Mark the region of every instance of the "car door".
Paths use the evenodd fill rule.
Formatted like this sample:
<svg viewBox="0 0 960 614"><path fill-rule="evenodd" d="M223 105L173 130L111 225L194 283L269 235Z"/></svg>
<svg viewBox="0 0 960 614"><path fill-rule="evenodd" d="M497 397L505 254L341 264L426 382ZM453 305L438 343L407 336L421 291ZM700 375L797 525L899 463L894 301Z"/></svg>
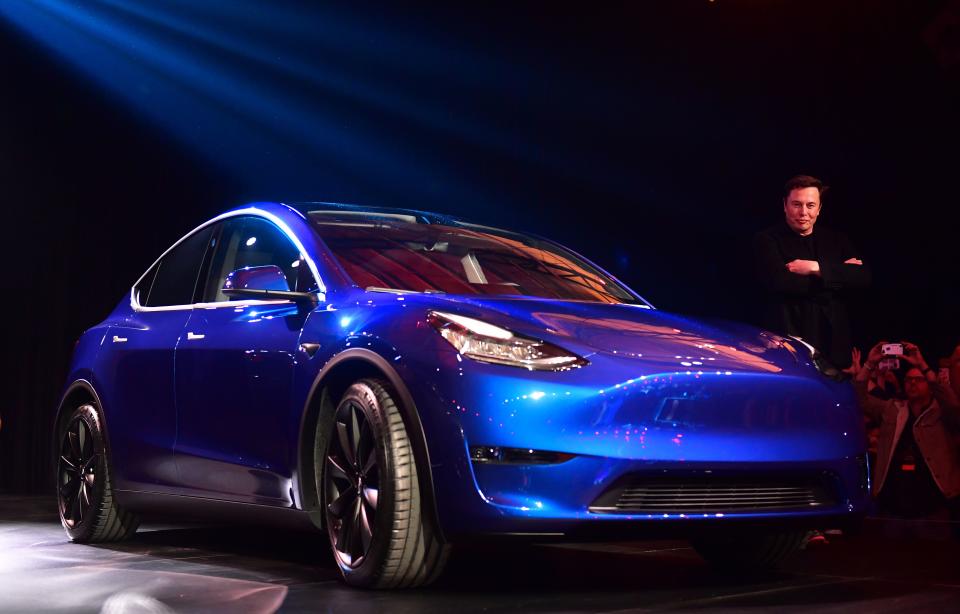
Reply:
<svg viewBox="0 0 960 614"><path fill-rule="evenodd" d="M315 282L297 248L277 226L262 217L244 216L224 220L202 293L203 301L191 314L176 358L177 430L176 459L183 484L200 495L247 502L292 505L292 464L296 443L290 433L291 408L291 388L301 329L309 310L290 301L232 300L220 291L229 272L248 266L276 265L285 273L290 289L308 290Z"/></svg>
<svg viewBox="0 0 960 614"><path fill-rule="evenodd" d="M103 360L98 369L98 377L110 384L101 388L108 419L113 466L117 468L115 479L116 488L164 492L175 488L177 481L173 453L176 431L175 382L174 378L175 352L189 317L206 252L211 242L212 230L208 226L188 236L166 252L136 284L131 297L131 310L121 323L110 327L104 342Z"/></svg>

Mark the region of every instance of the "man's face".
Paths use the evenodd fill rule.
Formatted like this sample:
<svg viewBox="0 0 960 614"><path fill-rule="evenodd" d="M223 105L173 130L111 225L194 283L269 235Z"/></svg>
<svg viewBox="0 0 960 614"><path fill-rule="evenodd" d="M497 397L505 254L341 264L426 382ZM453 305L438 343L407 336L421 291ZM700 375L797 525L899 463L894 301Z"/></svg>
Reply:
<svg viewBox="0 0 960 614"><path fill-rule="evenodd" d="M784 200L784 209L786 221L789 227L799 234L805 236L811 234L821 208L819 188L814 187L794 188Z"/></svg>
<svg viewBox="0 0 960 614"><path fill-rule="evenodd" d="M912 368L904 375L904 392L908 400L922 400L930 396L931 392L928 381L924 375L919 369Z"/></svg>

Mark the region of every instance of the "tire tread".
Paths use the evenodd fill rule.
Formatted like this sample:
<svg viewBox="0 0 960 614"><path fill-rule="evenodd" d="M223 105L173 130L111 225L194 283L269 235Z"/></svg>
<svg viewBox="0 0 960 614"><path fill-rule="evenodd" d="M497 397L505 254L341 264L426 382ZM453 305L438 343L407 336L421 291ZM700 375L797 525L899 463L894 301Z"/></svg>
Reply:
<svg viewBox="0 0 960 614"><path fill-rule="evenodd" d="M433 519L426 516L423 512L418 472L411 442L399 408L396 403L386 382L376 379L364 379L353 384L364 389L364 394L372 397L371 401L379 407L383 419L387 450L393 461L394 475L394 510L390 534L380 567L364 587L382 589L409 588L428 585L439 576L446 562L449 546L441 542L433 528ZM352 584L355 579L345 572L344 579Z"/></svg>
<svg viewBox="0 0 960 614"><path fill-rule="evenodd" d="M131 512L122 508L115 500L112 483L108 452L102 428L102 419L97 408L89 402L78 407L71 415L67 423L80 413L89 413L95 423L96 438L101 449L101 457L100 472L103 476L102 490L94 510L93 524L81 523L80 527L71 528L64 526L72 542L79 543L103 543L129 539L136 531L139 525L139 518Z"/></svg>

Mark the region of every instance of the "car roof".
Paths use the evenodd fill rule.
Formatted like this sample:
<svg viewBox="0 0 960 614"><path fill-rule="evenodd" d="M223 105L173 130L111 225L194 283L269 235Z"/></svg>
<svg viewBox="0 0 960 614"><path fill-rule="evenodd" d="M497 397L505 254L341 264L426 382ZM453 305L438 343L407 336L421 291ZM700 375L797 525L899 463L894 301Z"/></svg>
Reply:
<svg viewBox="0 0 960 614"><path fill-rule="evenodd" d="M394 219L411 223L452 225L459 223L463 224L468 222L452 215L412 209L369 206L341 203L318 201L305 201L284 203L305 215L309 213L316 213L321 214L328 213L332 216L338 216L374 220Z"/></svg>

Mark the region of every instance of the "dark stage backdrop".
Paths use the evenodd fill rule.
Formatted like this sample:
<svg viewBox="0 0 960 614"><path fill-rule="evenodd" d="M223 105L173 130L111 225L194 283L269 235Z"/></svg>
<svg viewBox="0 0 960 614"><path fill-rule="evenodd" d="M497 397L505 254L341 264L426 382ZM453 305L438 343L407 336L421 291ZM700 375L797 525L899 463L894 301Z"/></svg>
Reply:
<svg viewBox="0 0 960 614"><path fill-rule="evenodd" d="M0 489L25 492L50 490L50 424L75 339L123 298L133 280L173 241L206 218L248 200L322 199L438 210L551 236L590 256L662 309L748 321L758 316L748 247L752 233L781 219L780 190L784 179L799 172L819 175L832 185L819 223L847 230L875 270L875 286L855 303L856 338L862 347L882 338L915 340L935 360L960 340L957 258L960 107L960 4L917 0L812 3L708 0L564 6L553 3L468 8L358 5L308 10L279 2L34 3L9 0L0 10L0 200L2 211L3 352L0 445Z"/></svg>

